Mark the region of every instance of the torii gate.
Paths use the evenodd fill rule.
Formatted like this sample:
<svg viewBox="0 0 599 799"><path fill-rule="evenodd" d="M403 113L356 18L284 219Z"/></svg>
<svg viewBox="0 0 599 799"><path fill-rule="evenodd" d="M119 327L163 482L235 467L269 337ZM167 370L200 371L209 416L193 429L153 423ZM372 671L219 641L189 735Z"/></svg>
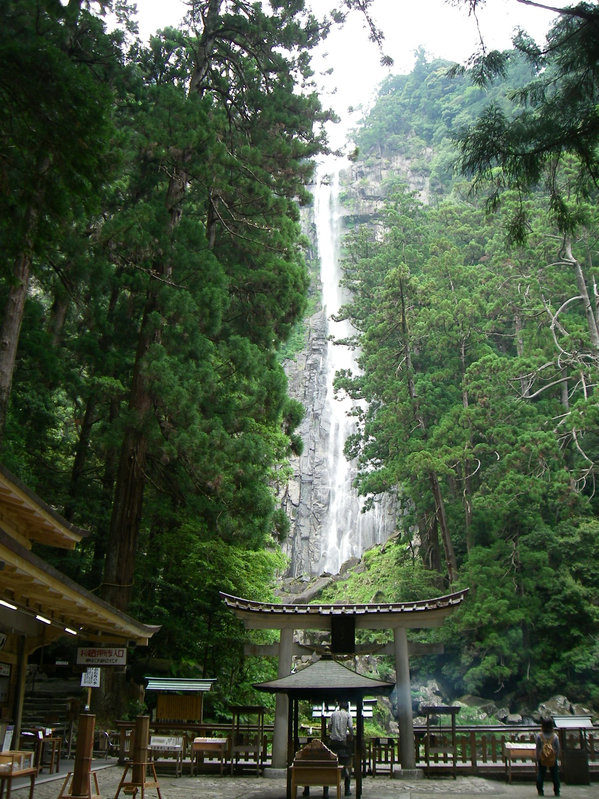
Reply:
<svg viewBox="0 0 599 799"><path fill-rule="evenodd" d="M406 770L415 769L415 755L409 663L409 655L430 653L432 649L408 643L407 630L411 628L433 628L441 626L446 617L465 599L468 589L463 590L439 597L420 601L383 604L285 604L267 603L244 599L219 592L225 603L245 625L246 629L278 629L280 633L279 645L274 647L260 646L250 647L249 654L278 657L278 677L285 677L291 673L293 655L309 652L312 648L300 648L294 641L294 631L301 629L329 630L331 634L330 652L334 654L354 655L361 653L355 643L355 631L359 629L393 629L394 642L380 647L378 654L394 654L395 661L400 740L400 756L402 768ZM286 696L277 693L276 702L272 757L273 768L285 768L287 764L287 733L288 701ZM367 651L374 653L371 646Z"/></svg>

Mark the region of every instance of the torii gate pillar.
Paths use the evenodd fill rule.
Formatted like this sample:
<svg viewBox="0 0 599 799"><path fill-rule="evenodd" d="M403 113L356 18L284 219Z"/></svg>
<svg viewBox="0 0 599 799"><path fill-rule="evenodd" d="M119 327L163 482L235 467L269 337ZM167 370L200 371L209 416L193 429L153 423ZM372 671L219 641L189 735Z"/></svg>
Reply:
<svg viewBox="0 0 599 799"><path fill-rule="evenodd" d="M286 769L288 764L288 737L287 733L288 725L289 701L286 694L277 693L276 700L272 752L272 768ZM287 627L281 627L280 634L278 664L278 677L285 677L291 673L294 629Z"/></svg>
<svg viewBox="0 0 599 799"><path fill-rule="evenodd" d="M400 761L402 769L411 770L416 768L411 691L410 686L409 653L406 627L394 627L394 640L397 696L399 731L399 741Z"/></svg>

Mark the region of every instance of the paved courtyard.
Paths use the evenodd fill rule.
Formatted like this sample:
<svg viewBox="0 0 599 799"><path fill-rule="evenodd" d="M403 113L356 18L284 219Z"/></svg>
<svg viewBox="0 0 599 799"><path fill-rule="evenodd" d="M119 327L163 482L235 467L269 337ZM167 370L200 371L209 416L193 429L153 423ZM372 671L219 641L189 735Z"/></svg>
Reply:
<svg viewBox="0 0 599 799"><path fill-rule="evenodd" d="M510 785L503 781L472 777L424 779L391 779L387 776L364 777L362 792L363 799L409 799L413 795L415 799L437 799L441 795L459 795L466 799L483 795L490 797L496 796L505 799L536 799L536 791L533 781L517 781ZM161 799L286 799L286 783L284 777L228 776L210 775L174 777L168 774L158 774ZM97 771L101 799L113 799L125 768L112 764ZM50 778L41 774L36 783L34 799L57 799L65 777L54 775ZM563 799L599 799L599 781L587 785L562 785ZM27 787L23 785L15 786L12 791L15 799L27 799ZM322 788L311 788L310 799L321 799ZM158 799L156 788L150 788L145 792L147 799ZM545 796L552 797L551 787L547 783ZM127 799L122 790L118 799ZM330 797L334 799L335 793L331 788ZM352 780L352 791L356 788Z"/></svg>

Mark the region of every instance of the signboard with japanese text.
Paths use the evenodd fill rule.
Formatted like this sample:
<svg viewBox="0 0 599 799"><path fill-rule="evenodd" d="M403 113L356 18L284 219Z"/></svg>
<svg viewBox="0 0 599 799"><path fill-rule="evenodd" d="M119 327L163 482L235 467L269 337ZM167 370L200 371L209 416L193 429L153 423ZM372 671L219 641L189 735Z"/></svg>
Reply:
<svg viewBox="0 0 599 799"><path fill-rule="evenodd" d="M87 648L78 648L77 653L77 664L82 665L98 666L119 665L126 665L127 651L125 647L91 647Z"/></svg>
<svg viewBox="0 0 599 799"><path fill-rule="evenodd" d="M100 687L101 670L98 666L97 668L88 668L81 676L81 686L91 688L96 687Z"/></svg>

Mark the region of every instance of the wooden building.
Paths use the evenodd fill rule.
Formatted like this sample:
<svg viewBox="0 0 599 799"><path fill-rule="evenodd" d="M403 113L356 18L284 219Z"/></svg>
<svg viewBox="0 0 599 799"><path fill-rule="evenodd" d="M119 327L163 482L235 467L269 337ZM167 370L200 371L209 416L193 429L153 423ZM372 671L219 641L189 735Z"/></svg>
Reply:
<svg viewBox="0 0 599 799"><path fill-rule="evenodd" d="M14 725L16 741L20 732L28 657L35 651L61 637L72 637L82 647L93 645L99 647L145 645L160 627L143 624L110 605L63 574L31 550L34 543L71 551L88 533L69 523L0 465L0 721Z"/></svg>

